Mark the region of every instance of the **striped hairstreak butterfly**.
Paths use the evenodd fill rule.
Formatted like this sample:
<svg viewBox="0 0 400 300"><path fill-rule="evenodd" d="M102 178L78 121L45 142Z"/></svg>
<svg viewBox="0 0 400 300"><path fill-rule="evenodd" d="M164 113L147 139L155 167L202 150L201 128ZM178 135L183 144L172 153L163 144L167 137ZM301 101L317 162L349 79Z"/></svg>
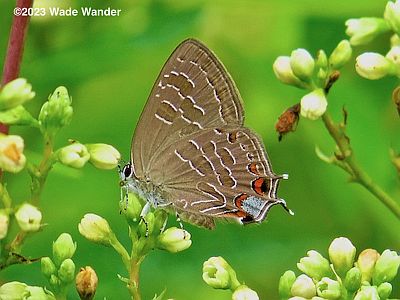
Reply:
<svg viewBox="0 0 400 300"><path fill-rule="evenodd" d="M272 205L280 204L289 211L284 200L276 196L280 179L286 179L288 175L277 175L273 172L265 149L259 136L244 125L244 111L241 98L232 79L222 64L206 46L194 39L187 39L176 48L163 67L153 87L135 130L132 145L130 162L123 167L120 173L122 182L128 190L133 192L148 201L142 211L147 211L152 207L176 212L182 219L196 225L208 228L214 228L216 219L221 218L235 219L243 224L263 221Z"/></svg>

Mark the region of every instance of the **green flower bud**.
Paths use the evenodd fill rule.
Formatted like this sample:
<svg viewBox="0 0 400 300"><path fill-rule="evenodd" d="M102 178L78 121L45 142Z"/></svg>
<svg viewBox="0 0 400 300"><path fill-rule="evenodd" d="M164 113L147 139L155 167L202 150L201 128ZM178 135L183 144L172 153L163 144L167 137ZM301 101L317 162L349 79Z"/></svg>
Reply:
<svg viewBox="0 0 400 300"><path fill-rule="evenodd" d="M389 282L393 280L397 273L400 263L400 258L395 251L390 251L392 250L387 249L381 255L376 262L375 267L373 274L372 279L373 284L377 286L384 282Z"/></svg>
<svg viewBox="0 0 400 300"><path fill-rule="evenodd" d="M26 203L23 203L25 204L21 205L15 214L15 217L18 224L21 229L22 230L26 232L35 232L39 230L41 226L42 215L40 211L34 206L30 204Z"/></svg>
<svg viewBox="0 0 400 300"><path fill-rule="evenodd" d="M34 98L35 94L32 90L32 86L28 83L26 79L22 78L19 78L9 82L0 89L0 110L6 110L11 109L20 105Z"/></svg>
<svg viewBox="0 0 400 300"><path fill-rule="evenodd" d="M25 299L24 297L24 300L56 300L56 299L53 294L48 291L45 291L42 287L32 286L27 286L26 291L27 291L27 295Z"/></svg>
<svg viewBox="0 0 400 300"><path fill-rule="evenodd" d="M43 257L41 260L41 270L44 275L48 278L52 277L51 276L51 275L56 274L57 270L55 265L51 259L49 258L51 257Z"/></svg>
<svg viewBox="0 0 400 300"><path fill-rule="evenodd" d="M140 232L142 236L149 235L150 235L154 232L155 218L154 213L150 211L144 216L145 222L140 222L139 227L139 232Z"/></svg>
<svg viewBox="0 0 400 300"><path fill-rule="evenodd" d="M301 258L299 263L297 263L297 267L304 273L312 278L316 280L321 280L322 277L326 277L332 275L332 272L330 266L329 261L322 256L321 254L314 250L311 250L306 253L309 256Z"/></svg>
<svg viewBox="0 0 400 300"><path fill-rule="evenodd" d="M377 290L379 295L380 300L386 300L390 295L392 291L392 285L390 283L386 282L383 283L379 285Z"/></svg>
<svg viewBox="0 0 400 300"><path fill-rule="evenodd" d="M397 34L393 34L390 39L390 43L392 47L396 46L400 46L400 38Z"/></svg>
<svg viewBox="0 0 400 300"><path fill-rule="evenodd" d="M290 65L290 58L287 56L279 56L275 61L273 65L273 70L277 78L283 83L301 88L305 88L305 84L298 78L294 75Z"/></svg>
<svg viewBox="0 0 400 300"><path fill-rule="evenodd" d="M351 268L346 274L344 282L344 285L348 291L353 292L357 291L360 288L362 279L362 275L360 269L356 267Z"/></svg>
<svg viewBox="0 0 400 300"><path fill-rule="evenodd" d="M331 67L336 70L340 69L341 68L350 60L352 53L352 49L350 44L348 40L342 40L338 45L333 51L329 58L329 62Z"/></svg>
<svg viewBox="0 0 400 300"><path fill-rule="evenodd" d="M387 22L390 26L396 33L400 33L400 1L396 0L395 2L389 1L387 3L384 14L384 17Z"/></svg>
<svg viewBox="0 0 400 300"><path fill-rule="evenodd" d="M226 260L221 257L212 257L203 263L203 280L210 286L216 289L229 289L233 290L237 289L240 285L237 279L235 271L232 268L226 261Z"/></svg>
<svg viewBox="0 0 400 300"><path fill-rule="evenodd" d="M357 57L356 62L356 70L360 76L372 80L379 79L387 75L392 75L396 73L396 68L392 61L377 53L367 52Z"/></svg>
<svg viewBox="0 0 400 300"><path fill-rule="evenodd" d="M376 287L372 286L362 286L360 290L356 295L354 298L354 300L380 300Z"/></svg>
<svg viewBox="0 0 400 300"><path fill-rule="evenodd" d="M258 294L254 291L249 288L245 285L241 285L236 289L232 295L232 300L259 300Z"/></svg>
<svg viewBox="0 0 400 300"><path fill-rule="evenodd" d="M67 258L62 262L58 271L58 276L63 283L66 284L70 283L70 282L74 281L75 277L75 265L71 258Z"/></svg>
<svg viewBox="0 0 400 300"><path fill-rule="evenodd" d="M110 245L110 240L113 234L109 225L107 221L103 218L97 215L89 213L84 216L78 226L79 232L87 239L94 242L106 245Z"/></svg>
<svg viewBox="0 0 400 300"><path fill-rule="evenodd" d="M61 163L67 166L75 168L82 168L85 164L90 158L90 155L85 146L79 143L74 143L72 144L67 146L60 149L58 153L58 158Z"/></svg>
<svg viewBox="0 0 400 300"><path fill-rule="evenodd" d="M121 156L119 152L115 148L110 145L98 143L99 144L87 144L86 146L88 151L90 155L90 161L96 168L103 169L112 169L117 167Z"/></svg>
<svg viewBox="0 0 400 300"><path fill-rule="evenodd" d="M326 54L324 50L320 49L317 54L316 60L315 62L315 66L316 68L320 68L326 70L328 66L328 59Z"/></svg>
<svg viewBox="0 0 400 300"><path fill-rule="evenodd" d="M342 278L344 278L346 273L350 270L353 266L356 250L356 249L348 238L341 237L333 240L329 247L328 251L330 259L332 263L337 274Z"/></svg>
<svg viewBox="0 0 400 300"><path fill-rule="evenodd" d="M324 89L317 89L302 97L301 102L301 115L312 120L315 120L322 116L325 112L328 104L326 98L326 96L323 90Z"/></svg>
<svg viewBox="0 0 400 300"><path fill-rule="evenodd" d="M315 63L313 58L310 53L306 50L301 48L293 51L292 52L290 58L290 65L294 75L300 79L301 81L308 82L310 81L314 71Z"/></svg>
<svg viewBox="0 0 400 300"><path fill-rule="evenodd" d="M298 296L303 297L307 299L311 298L316 295L316 287L312 279L306 275L304 274L303 274L296 278L291 288L291 294L294 296Z"/></svg>
<svg viewBox="0 0 400 300"><path fill-rule="evenodd" d="M9 216L6 212L5 210L0 210L0 240L3 239L7 236L9 224Z"/></svg>
<svg viewBox="0 0 400 300"><path fill-rule="evenodd" d="M27 294L26 290L27 286L25 283L18 282L16 281L12 281L14 282L10 282L3 284L0 288L0 299L5 300L23 300Z"/></svg>
<svg viewBox="0 0 400 300"><path fill-rule="evenodd" d="M76 248L76 243L74 243L70 234L66 233L62 233L53 244L53 258L56 265L59 266L65 259L72 258L75 252Z"/></svg>
<svg viewBox="0 0 400 300"><path fill-rule="evenodd" d="M39 126L38 125L38 121L34 118L32 116L22 105L20 105L16 107L9 110L4 111L0 111L0 122L9 125L27 125L35 127Z"/></svg>
<svg viewBox="0 0 400 300"><path fill-rule="evenodd" d="M339 299L341 295L341 287L339 282L331 279L327 277L323 277L317 284L317 292L318 296L319 296L326 299Z"/></svg>
<svg viewBox="0 0 400 300"><path fill-rule="evenodd" d="M360 269L362 276L362 282L367 281L367 282L371 281L372 275L374 270L375 264L378 259L380 255L376 250L372 249L365 249L360 253L356 264L359 269Z"/></svg>
<svg viewBox="0 0 400 300"><path fill-rule="evenodd" d="M89 266L84 267L86 268L81 268L79 272L76 276L76 281L75 279L76 287L77 291L80 296L81 299L86 300L91 300L93 299L96 292L97 287L98 283L98 279L97 275L93 269Z"/></svg>
<svg viewBox="0 0 400 300"><path fill-rule="evenodd" d="M380 18L367 17L363 18L355 19L350 19L345 22L346 27L347 25L346 34L350 37L350 41L351 45L356 46L366 44L372 41L376 37L382 33L386 32L390 30L389 26L384 19Z"/></svg>
<svg viewBox="0 0 400 300"><path fill-rule="evenodd" d="M49 283L54 287L58 287L60 284L60 279L54 274L50 276Z"/></svg>
<svg viewBox="0 0 400 300"><path fill-rule="evenodd" d="M73 113L73 109L71 105L72 101L68 94L67 88L61 86L56 88L53 94L51 94L47 102L44 103L42 107L38 118L40 123L42 132L50 136L54 136L61 128L69 124L72 118Z"/></svg>
<svg viewBox="0 0 400 300"><path fill-rule="evenodd" d="M286 299L290 298L291 294L291 289L296 279L296 276L294 272L290 270L288 270L280 277L279 284L279 293L280 299Z"/></svg>
<svg viewBox="0 0 400 300"><path fill-rule="evenodd" d="M157 238L157 247L160 249L166 250L173 253L179 252L185 250L191 246L192 242L190 233L185 230L175 227L171 227L166 230L160 234Z"/></svg>
<svg viewBox="0 0 400 300"><path fill-rule="evenodd" d="M125 197L124 196L121 200L119 204L120 206L120 210L125 216L128 220L133 220L131 221L136 222L140 220L140 215L142 211L142 205L140 200L135 193L128 193L128 197L127 202Z"/></svg>
<svg viewBox="0 0 400 300"><path fill-rule="evenodd" d="M20 171L25 167L26 159L25 155L23 154L24 148L24 143L23 139L19 136L13 135L5 135L0 133L0 168L4 170L9 172L16 173Z"/></svg>
<svg viewBox="0 0 400 300"><path fill-rule="evenodd" d="M165 225L168 218L168 214L165 210L159 209L154 211L154 216L155 220L154 223L154 230L156 233L161 231Z"/></svg>

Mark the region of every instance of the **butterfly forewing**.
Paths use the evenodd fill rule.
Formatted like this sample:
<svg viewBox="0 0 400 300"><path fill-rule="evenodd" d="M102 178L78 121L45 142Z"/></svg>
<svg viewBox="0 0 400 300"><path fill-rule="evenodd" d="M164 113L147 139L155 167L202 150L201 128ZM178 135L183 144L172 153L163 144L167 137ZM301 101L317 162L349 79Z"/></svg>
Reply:
<svg viewBox="0 0 400 300"><path fill-rule="evenodd" d="M195 40L190 39L181 43L175 50L166 62L155 83L135 131L132 150L132 157L137 177L141 178L145 177L150 166L159 157L156 153L168 143L173 143L181 137L203 129L231 125L242 126L244 117L240 96L233 82L221 63L207 47Z"/></svg>

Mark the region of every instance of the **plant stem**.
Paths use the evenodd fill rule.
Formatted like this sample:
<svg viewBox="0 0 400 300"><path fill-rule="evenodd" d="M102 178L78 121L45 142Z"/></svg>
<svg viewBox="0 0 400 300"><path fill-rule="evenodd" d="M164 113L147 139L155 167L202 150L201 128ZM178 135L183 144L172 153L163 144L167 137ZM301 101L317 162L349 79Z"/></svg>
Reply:
<svg viewBox="0 0 400 300"><path fill-rule="evenodd" d="M19 75L20 67L22 59L25 39L28 26L30 18L25 16L14 16L9 39L7 51L4 64L1 85L5 84L12 80L16 79ZM16 7L24 8L28 8L32 7L33 0L16 0ZM9 129L7 125L0 124L0 132L7 134Z"/></svg>
<svg viewBox="0 0 400 300"><path fill-rule="evenodd" d="M129 283L129 287L128 287L131 294L133 300L141 300L141 297L139 287L139 274L141 263L144 260L139 258L140 259L132 259L131 262Z"/></svg>
<svg viewBox="0 0 400 300"><path fill-rule="evenodd" d="M396 217L400 219L400 205L390 196L377 185L363 169L359 165L356 161L347 137L344 133L343 129L340 125L336 125L328 113L325 113L322 117L325 126L329 132L331 136L335 141L340 151L341 158L349 168L348 172L349 172L352 177L352 180L362 185L385 205Z"/></svg>

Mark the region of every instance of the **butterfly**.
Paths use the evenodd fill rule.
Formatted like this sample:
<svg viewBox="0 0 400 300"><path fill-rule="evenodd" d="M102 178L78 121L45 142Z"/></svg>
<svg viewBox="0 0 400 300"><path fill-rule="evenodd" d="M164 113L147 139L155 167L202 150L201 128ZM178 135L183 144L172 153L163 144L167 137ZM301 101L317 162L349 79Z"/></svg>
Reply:
<svg viewBox="0 0 400 300"><path fill-rule="evenodd" d="M273 171L261 138L250 129L244 126L244 110L240 95L232 79L220 61L204 44L194 39L187 39L177 46L163 67L153 87L135 130L131 148L131 161L120 170L121 180L128 190L135 193L147 201L143 209L142 216L152 207L176 212L183 220L193 224L211 229L215 227L215 220L220 218L236 220L243 224L263 221L272 206L280 204L288 211L285 201L276 195L280 179L286 179L288 175L276 175Z"/></svg>

